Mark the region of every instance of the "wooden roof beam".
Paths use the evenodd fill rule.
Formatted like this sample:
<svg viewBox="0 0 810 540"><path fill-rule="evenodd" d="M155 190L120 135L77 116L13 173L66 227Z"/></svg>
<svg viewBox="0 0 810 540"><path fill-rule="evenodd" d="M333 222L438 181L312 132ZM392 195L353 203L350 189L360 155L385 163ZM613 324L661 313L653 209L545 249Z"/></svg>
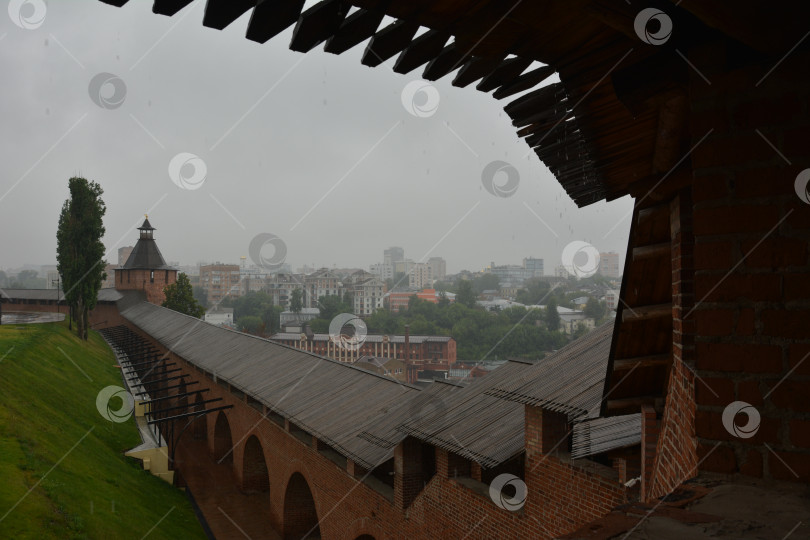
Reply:
<svg viewBox="0 0 810 540"><path fill-rule="evenodd" d="M561 120L565 116L556 115L543 122L534 125L540 126L535 132L526 138L526 143L533 148L544 142L548 144L556 139L561 137L566 139L578 133L579 128L574 120Z"/></svg>
<svg viewBox="0 0 810 540"><path fill-rule="evenodd" d="M289 47L291 50L304 53L308 52L321 43L333 36L340 26L348 12L349 6L342 0L323 0L302 13L295 27Z"/></svg>
<svg viewBox="0 0 810 540"><path fill-rule="evenodd" d="M153 13L170 16L174 15L194 0L154 0L152 9ZM123 4L127 1L124 0Z"/></svg>
<svg viewBox="0 0 810 540"><path fill-rule="evenodd" d="M537 123L533 123L521 128L517 132L518 137L525 137L531 135L535 133L541 129L541 124Z"/></svg>
<svg viewBox="0 0 810 540"><path fill-rule="evenodd" d="M477 84L476 89L483 92L489 92L513 80L522 74L523 71L530 66L533 61L531 58L514 57L503 61L496 69L486 76Z"/></svg>
<svg viewBox="0 0 810 540"><path fill-rule="evenodd" d="M543 66L516 77L513 81L506 84L497 89L492 95L497 99L501 99L529 89L539 84L554 73L556 71L550 66Z"/></svg>
<svg viewBox="0 0 810 540"><path fill-rule="evenodd" d="M256 6L256 0L207 0L203 20L203 25L207 27L222 30L242 15L248 10Z"/></svg>
<svg viewBox="0 0 810 540"><path fill-rule="evenodd" d="M612 411L626 409L633 409L637 411L643 405L651 405L658 411L660 411L661 405L661 398L658 396L646 396L608 400L606 404L607 410Z"/></svg>
<svg viewBox="0 0 810 540"><path fill-rule="evenodd" d="M685 187L691 186L694 182L692 174L691 159L686 159L675 169L664 177L662 174L655 174L631 183L626 184L623 188L626 192L637 198L645 197L649 201L655 202L666 201L663 205L668 207L668 201L673 197L676 192Z"/></svg>
<svg viewBox="0 0 810 540"><path fill-rule="evenodd" d="M669 201L665 203L661 203L639 209L637 213L637 220L639 224L641 224L660 215L665 213L668 215L670 211Z"/></svg>
<svg viewBox="0 0 810 540"><path fill-rule="evenodd" d="M450 37L449 32L442 30L437 30L433 29L426 32L414 40L399 56L394 65L393 69L396 73L405 74L430 61L438 55Z"/></svg>
<svg viewBox="0 0 810 540"><path fill-rule="evenodd" d="M628 307L622 311L622 322L627 322L647 320L658 318L671 317L672 311L672 303L666 303L664 304L660 304Z"/></svg>
<svg viewBox="0 0 810 540"><path fill-rule="evenodd" d="M672 247L670 242L661 242L663 243L652 244L633 248L632 252L633 262L646 259L665 257L668 259L671 257L671 251Z"/></svg>
<svg viewBox="0 0 810 540"><path fill-rule="evenodd" d="M571 115L572 111L568 110L566 106L567 100L553 105L549 105L545 108L537 107L537 110L531 111L527 111L513 119L512 124L516 127L520 127L530 124L539 124L548 125L548 129L558 122L566 121L566 118Z"/></svg>
<svg viewBox="0 0 810 540"><path fill-rule="evenodd" d="M375 67L381 64L401 51L408 46L419 27L418 23L413 22L409 20L398 20L375 34L368 43L361 60L361 64L371 67Z"/></svg>
<svg viewBox="0 0 810 540"><path fill-rule="evenodd" d="M348 50L369 38L376 32L385 14L383 10L376 9L372 10L360 9L345 19L334 36L328 39L324 48L325 51L333 54L340 54Z"/></svg>
<svg viewBox="0 0 810 540"><path fill-rule="evenodd" d="M640 356L636 357L616 359L613 363L613 371L624 371L632 369L636 367L644 368L645 367L668 366L672 363L672 356L668 353L663 353L663 354Z"/></svg>
<svg viewBox="0 0 810 540"><path fill-rule="evenodd" d="M506 55L485 56L474 56L461 68L452 82L453 87L454 86L463 88L489 74L502 62Z"/></svg>
<svg viewBox="0 0 810 540"><path fill-rule="evenodd" d="M259 43L264 43L297 22L306 0L259 0L251 15L247 29L246 38Z"/></svg>
<svg viewBox="0 0 810 540"><path fill-rule="evenodd" d="M424 71L422 76L425 80L434 81L443 77L459 67L469 59L469 55L465 55L457 46L455 41L446 45L438 55L434 59L429 62Z"/></svg>
<svg viewBox="0 0 810 540"><path fill-rule="evenodd" d="M504 107L504 111L514 120L518 117L533 113L540 109L545 110L550 108L560 102L561 98L565 96L565 92L561 83L557 83L532 91L509 103Z"/></svg>

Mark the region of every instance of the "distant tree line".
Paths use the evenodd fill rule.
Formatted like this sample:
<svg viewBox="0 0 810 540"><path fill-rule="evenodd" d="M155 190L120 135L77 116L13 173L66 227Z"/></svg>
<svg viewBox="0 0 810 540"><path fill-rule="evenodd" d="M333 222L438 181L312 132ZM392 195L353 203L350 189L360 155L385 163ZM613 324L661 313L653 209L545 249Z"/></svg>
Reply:
<svg viewBox="0 0 810 540"><path fill-rule="evenodd" d="M280 313L285 310L280 306L274 305L272 296L263 291L252 291L238 298L226 297L219 306L233 308L233 316L234 324L238 330L260 336L268 336L279 331Z"/></svg>
<svg viewBox="0 0 810 540"><path fill-rule="evenodd" d="M0 288L23 289L39 289L48 288L47 279L38 277L38 272L31 270L23 270L19 272L15 278L10 277L4 271L0 270Z"/></svg>
<svg viewBox="0 0 810 540"><path fill-rule="evenodd" d="M458 294L466 295L466 285L461 285L454 304L445 299L433 304L412 295L407 309L394 314L386 310L379 310L365 320L370 334L403 334L407 323L412 335L449 335L457 341L457 356L459 360L470 361L514 357L533 359L542 358L546 352L558 349L569 340L565 335L548 326L545 310L540 308L511 307L498 312L492 312L475 305L471 306L459 299ZM553 313L558 317L555 307Z"/></svg>

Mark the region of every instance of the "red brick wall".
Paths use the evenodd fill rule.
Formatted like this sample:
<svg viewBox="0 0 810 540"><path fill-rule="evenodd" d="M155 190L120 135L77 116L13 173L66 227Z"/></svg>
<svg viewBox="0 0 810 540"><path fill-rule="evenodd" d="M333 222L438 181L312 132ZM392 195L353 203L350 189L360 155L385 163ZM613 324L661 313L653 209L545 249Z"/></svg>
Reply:
<svg viewBox="0 0 810 540"><path fill-rule="evenodd" d="M664 412L657 430L659 434L655 452L649 452L647 448L641 449L645 458L642 491L643 500L654 499L671 492L681 483L697 474L697 446L695 436L695 394L694 357L695 343L693 310L694 306L694 263L693 259L694 243L692 224L692 203L689 190L684 190L670 203L670 224L672 251L672 270L673 362L668 381ZM642 410L642 414L648 415L649 411ZM649 463L649 457L653 457L653 464Z"/></svg>
<svg viewBox="0 0 810 540"><path fill-rule="evenodd" d="M806 75L810 70L810 54L800 49L788 53L777 66L777 58L770 58L757 65L735 67L734 52L714 43L692 51L689 60L712 84L708 84L693 71L690 83L690 128L694 143L709 134L691 155L694 173L695 364L699 378L696 383L696 431L702 470L810 482L810 439L807 435L810 415L810 294L808 241L810 237L810 207L793 191L796 175L810 166L810 84ZM737 400L752 405L762 419L753 437L738 436L725 428L721 418L726 407ZM746 424L746 417L740 414L737 424Z"/></svg>
<svg viewBox="0 0 810 540"><path fill-rule="evenodd" d="M548 412L534 406L525 406L526 482L528 489L525 511L540 528L538 537L556 536L576 530L579 525L601 517L626 500L624 487L619 484L617 471L595 463L589 463L588 468L575 466L568 457L566 440L568 431L563 415Z"/></svg>
<svg viewBox="0 0 810 540"><path fill-rule="evenodd" d="M142 290L146 293L147 301L157 305L161 305L165 299L164 288L168 285L177 282L177 270L154 270L154 279L152 279L150 270L144 269L118 269L115 273L116 284L115 288L118 290Z"/></svg>
<svg viewBox="0 0 810 540"><path fill-rule="evenodd" d="M269 505L266 512L250 517L281 533L292 522L305 519L292 511L297 505L286 505L289 480L299 472L311 490L323 538L353 540L362 534L369 534L377 538L465 538L472 539L509 538L543 539L573 530L624 501L624 492L611 468L591 463L587 469L573 464L563 456L542 455L537 452L541 418L538 409L527 408L527 453L525 481L528 487L527 503L521 511L512 512L497 507L489 497L487 485L469 478L475 468L467 460L442 450L436 450L436 473L418 494L414 494L419 475L412 461L394 465L408 476L394 487L401 492L392 500L358 480L365 471L357 469L351 461L343 468L294 436L226 389L209 379L186 361L173 354L168 355L191 381L200 381L198 388L209 388L205 399L223 398L216 406L231 404L235 407L224 412L233 442L233 466L237 484L245 485L244 458L246 441L253 435L260 444L270 478L268 484ZM217 412L205 416L209 452L213 450ZM417 452L416 445L406 443L395 451L402 458ZM217 515L219 509L202 507L204 514ZM134 331L152 341L133 326ZM194 437L190 430L185 437ZM152 344L165 351L158 343Z"/></svg>

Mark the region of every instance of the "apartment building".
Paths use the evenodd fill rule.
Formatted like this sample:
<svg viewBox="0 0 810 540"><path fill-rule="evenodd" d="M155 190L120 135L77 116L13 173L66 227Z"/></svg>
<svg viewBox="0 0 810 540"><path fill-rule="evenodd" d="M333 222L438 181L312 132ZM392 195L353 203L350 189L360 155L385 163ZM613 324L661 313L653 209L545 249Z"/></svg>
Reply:
<svg viewBox="0 0 810 540"><path fill-rule="evenodd" d="M367 316L372 314L377 310L383 308L383 302L385 294L385 284L380 278L373 274L363 271L359 271L350 275L344 284L345 289L351 293L353 302L353 310L355 315L362 316Z"/></svg>
<svg viewBox="0 0 810 540"><path fill-rule="evenodd" d="M241 295L240 282L240 270L239 265L215 263L215 264L204 265L200 267L200 286L206 291L209 303L214 306L223 300L226 296L237 297Z"/></svg>
<svg viewBox="0 0 810 540"><path fill-rule="evenodd" d="M420 289L431 287L433 285L434 279L433 269L431 265L424 263L417 263L410 269L409 276L409 287Z"/></svg>
<svg viewBox="0 0 810 540"><path fill-rule="evenodd" d="M304 296L303 301L304 307L318 307L318 301L320 297L328 295L339 295L343 294L343 287L340 276L326 268L322 268L315 272L304 277L303 281L304 291Z"/></svg>

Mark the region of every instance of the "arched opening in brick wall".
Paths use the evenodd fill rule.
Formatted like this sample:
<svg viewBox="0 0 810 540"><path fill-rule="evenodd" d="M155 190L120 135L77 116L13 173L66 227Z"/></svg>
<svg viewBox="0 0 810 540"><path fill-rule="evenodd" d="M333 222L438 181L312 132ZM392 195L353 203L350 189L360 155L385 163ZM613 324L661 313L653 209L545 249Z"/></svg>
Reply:
<svg viewBox="0 0 810 540"><path fill-rule="evenodd" d="M206 417L205 415L195 418L192 433L195 440L207 440ZM197 412L205 410L204 400L201 393L197 393L195 400L194 411Z"/></svg>
<svg viewBox="0 0 810 540"><path fill-rule="evenodd" d="M266 462L262 446L257 437L253 435L246 440L243 456L243 471L242 490L248 493L260 493L269 491L269 476Z"/></svg>
<svg viewBox="0 0 810 540"><path fill-rule="evenodd" d="M232 450L233 446L230 426L227 418L223 411L219 411L215 425L214 436L214 459L219 463L233 463L233 454Z"/></svg>
<svg viewBox="0 0 810 540"><path fill-rule="evenodd" d="M301 474L296 472L290 478L285 492L283 522L284 538L289 540L314 539L321 539L316 507L310 488L305 478Z"/></svg>

